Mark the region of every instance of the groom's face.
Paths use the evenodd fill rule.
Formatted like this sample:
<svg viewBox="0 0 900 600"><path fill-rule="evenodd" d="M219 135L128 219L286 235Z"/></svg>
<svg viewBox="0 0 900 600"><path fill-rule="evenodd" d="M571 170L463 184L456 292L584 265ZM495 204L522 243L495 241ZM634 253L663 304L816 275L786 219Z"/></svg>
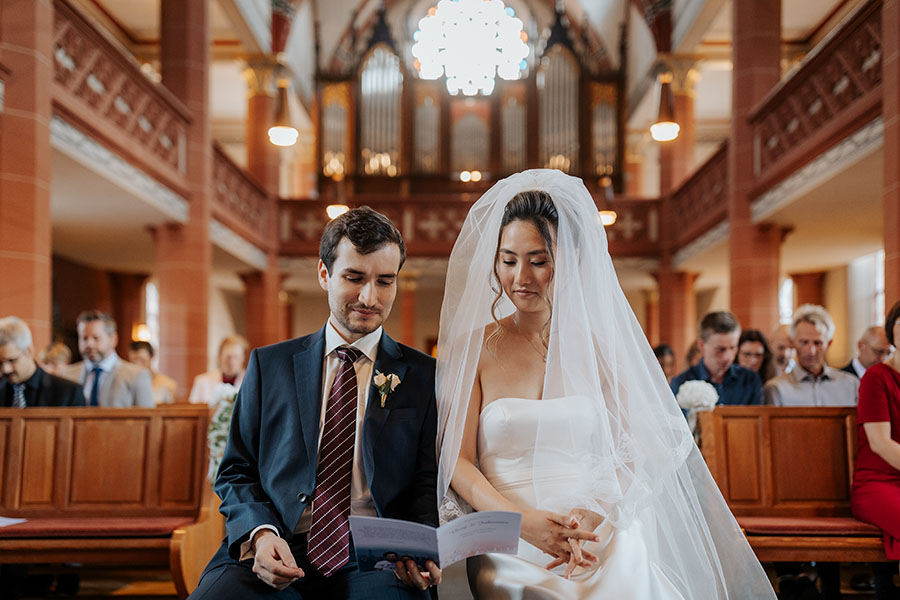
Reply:
<svg viewBox="0 0 900 600"><path fill-rule="evenodd" d="M368 254L359 254L348 238L343 238L338 245L335 259L330 272L320 260L318 266L318 279L321 287L328 292L328 300L333 324L346 341L352 342L377 329L389 315L397 290L397 280L401 258L399 246L390 242Z"/></svg>

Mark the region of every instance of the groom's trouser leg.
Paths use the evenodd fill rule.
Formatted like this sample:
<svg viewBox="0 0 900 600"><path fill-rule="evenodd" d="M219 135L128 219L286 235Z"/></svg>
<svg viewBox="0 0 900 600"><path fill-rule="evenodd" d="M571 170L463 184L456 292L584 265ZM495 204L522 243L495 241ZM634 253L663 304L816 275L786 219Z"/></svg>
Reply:
<svg viewBox="0 0 900 600"><path fill-rule="evenodd" d="M358 572L351 547L351 560L347 565L328 578L322 577L309 563L305 556L306 544L305 535L291 542L291 549L300 568L304 570L306 576L280 592L260 581L252 571L252 561L237 562L228 556L226 542L222 545L205 570L197 588L190 596L190 600L288 600L328 598L355 600L431 600L428 592L408 588L390 571Z"/></svg>

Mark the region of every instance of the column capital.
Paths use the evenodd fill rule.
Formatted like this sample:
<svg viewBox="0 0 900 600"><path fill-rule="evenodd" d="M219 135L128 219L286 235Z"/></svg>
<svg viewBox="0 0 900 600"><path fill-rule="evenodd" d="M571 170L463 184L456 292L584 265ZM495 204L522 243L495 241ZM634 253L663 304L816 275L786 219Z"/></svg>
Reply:
<svg viewBox="0 0 900 600"><path fill-rule="evenodd" d="M671 73L672 79L671 83L673 94L695 96L695 84L700 80L700 73L697 67L702 57L702 55L665 53L658 55L659 71Z"/></svg>
<svg viewBox="0 0 900 600"><path fill-rule="evenodd" d="M248 97L263 95L272 97L276 97L278 80L286 75L287 69L277 58L269 55L251 55L243 58L244 69L242 73L248 86Z"/></svg>

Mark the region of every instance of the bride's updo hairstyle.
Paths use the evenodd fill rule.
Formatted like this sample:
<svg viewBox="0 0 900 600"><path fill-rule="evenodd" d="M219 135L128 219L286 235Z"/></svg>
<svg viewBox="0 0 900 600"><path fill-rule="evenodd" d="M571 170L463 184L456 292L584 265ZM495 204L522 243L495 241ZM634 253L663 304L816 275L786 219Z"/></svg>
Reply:
<svg viewBox="0 0 900 600"><path fill-rule="evenodd" d="M526 221L535 226L545 243L551 266L555 263L554 245L559 219L557 210L550 195L544 190L528 190L516 194L505 207L498 233L497 243L494 257L492 287L496 295L491 307L491 313L497 326L488 338L489 346L502 331L496 311L503 298L503 292L498 270L499 252L504 230L510 224L516 221ZM547 322L542 333L545 349L548 343L550 318ZM552 299L548 288L545 293L545 300L552 310Z"/></svg>

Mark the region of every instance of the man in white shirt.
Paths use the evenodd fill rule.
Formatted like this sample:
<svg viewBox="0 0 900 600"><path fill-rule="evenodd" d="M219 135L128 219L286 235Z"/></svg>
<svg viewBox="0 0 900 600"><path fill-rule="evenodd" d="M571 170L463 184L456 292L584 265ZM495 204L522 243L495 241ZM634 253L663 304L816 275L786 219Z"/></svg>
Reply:
<svg viewBox="0 0 900 600"><path fill-rule="evenodd" d="M867 369L873 365L886 360L890 358L893 352L893 348L888 340L884 327L878 326L868 327L857 342L858 353L842 370L861 379Z"/></svg>
<svg viewBox="0 0 900 600"><path fill-rule="evenodd" d="M275 588L294 598L366 598L429 599L427 588L441 582L441 570L430 560L425 566L398 560L395 571L358 571L347 524L349 514L404 519L437 526L435 434L437 418L434 385L435 359L392 340L382 329L396 295L398 274L406 253L400 233L386 217L365 207L350 211L330 222L323 233L318 270L319 285L328 293L330 316L324 328L313 334L253 350L235 405L230 434L215 485L226 520L226 539L207 567L191 599L221 600L271 598ZM400 382L392 390L375 384L375 375L395 376Z"/></svg>

